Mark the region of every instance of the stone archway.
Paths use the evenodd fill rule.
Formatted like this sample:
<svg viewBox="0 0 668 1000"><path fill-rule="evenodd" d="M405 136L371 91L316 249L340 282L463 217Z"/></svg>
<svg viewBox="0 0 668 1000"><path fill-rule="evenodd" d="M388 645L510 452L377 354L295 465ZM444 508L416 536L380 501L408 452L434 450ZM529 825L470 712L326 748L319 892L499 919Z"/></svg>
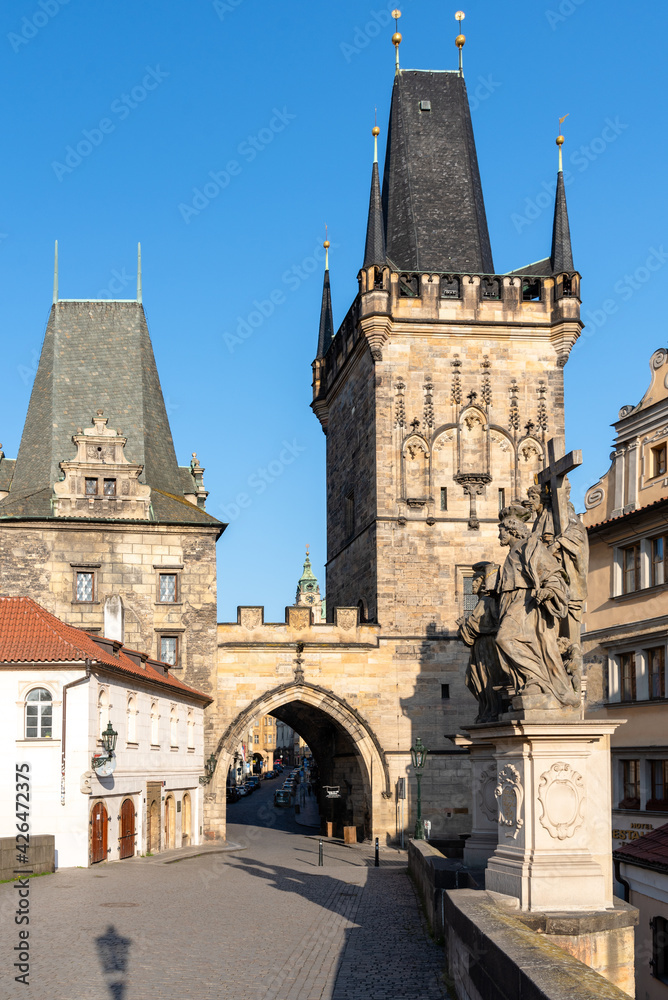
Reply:
<svg viewBox="0 0 668 1000"><path fill-rule="evenodd" d="M217 762L215 774L205 796L205 836L209 839L224 838L226 829L226 776L235 751L254 716L270 714L284 721L302 736L311 749L318 765L324 784L338 784L341 788L340 821L354 825L367 837L374 836L377 829L381 831L382 800L391 798L390 772L385 755L377 737L361 714L332 691L304 682L294 682L278 686L255 699L228 726L220 738L214 751Z"/></svg>

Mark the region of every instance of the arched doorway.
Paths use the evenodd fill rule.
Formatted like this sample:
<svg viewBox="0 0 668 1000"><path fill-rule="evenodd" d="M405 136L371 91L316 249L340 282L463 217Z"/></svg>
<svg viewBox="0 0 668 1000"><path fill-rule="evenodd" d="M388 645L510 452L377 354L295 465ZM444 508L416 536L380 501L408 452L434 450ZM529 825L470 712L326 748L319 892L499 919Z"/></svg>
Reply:
<svg viewBox="0 0 668 1000"><path fill-rule="evenodd" d="M367 838L389 826L385 813L390 813L392 792L387 761L378 739L360 713L331 691L308 683L292 682L275 688L256 699L227 727L216 748L217 767L206 803L206 837L225 836L225 778L235 750L248 731L254 718L269 714L293 729L311 749L319 776L319 801L322 821L334 821L337 832L344 826L356 826L359 834ZM326 814L324 786L339 787L340 796L336 803L334 817Z"/></svg>
<svg viewBox="0 0 668 1000"><path fill-rule="evenodd" d="M192 821L191 798L189 792L185 792L183 796L182 805L182 846L189 846L192 841Z"/></svg>
<svg viewBox="0 0 668 1000"><path fill-rule="evenodd" d="M91 864L98 863L107 859L108 847L107 848L108 828L108 814L105 806L103 802L98 802L93 808L90 821L91 839L90 846Z"/></svg>
<svg viewBox="0 0 668 1000"><path fill-rule="evenodd" d="M133 857L135 853L135 838L136 834L135 825L135 816L136 818L134 803L131 799L125 799L122 804L119 819L119 857L122 859Z"/></svg>
<svg viewBox="0 0 668 1000"><path fill-rule="evenodd" d="M147 809L147 850L151 853L158 853L160 850L160 797L159 792L149 796L149 803Z"/></svg>
<svg viewBox="0 0 668 1000"><path fill-rule="evenodd" d="M175 801L173 795L168 795L165 800L165 836L164 841L165 845L165 849L173 849L175 846L175 830L176 822Z"/></svg>

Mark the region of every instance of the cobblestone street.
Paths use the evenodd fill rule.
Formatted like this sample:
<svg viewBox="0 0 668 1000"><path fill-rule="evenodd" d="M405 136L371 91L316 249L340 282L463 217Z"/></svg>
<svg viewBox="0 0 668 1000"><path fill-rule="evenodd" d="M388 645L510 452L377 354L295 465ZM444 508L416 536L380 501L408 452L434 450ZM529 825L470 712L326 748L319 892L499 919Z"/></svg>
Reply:
<svg viewBox="0 0 668 1000"><path fill-rule="evenodd" d="M198 848L82 869L68 869L30 881L30 986L14 982L13 956L19 929L13 922L16 892L11 884L0 885L0 912L3 930L0 996L9 1000L148 1000L195 997L204 1000L387 1000L418 997L429 1000L448 996L442 979L443 951L429 937L406 866L406 854L384 848L379 869L373 867L373 850L368 846L348 847L325 840L323 869L318 867L318 835L296 824L291 810L277 810L271 805L273 790L269 781L262 790L230 807L228 837L237 847L225 852L212 847ZM110 945L104 950L96 940L102 938Z"/></svg>

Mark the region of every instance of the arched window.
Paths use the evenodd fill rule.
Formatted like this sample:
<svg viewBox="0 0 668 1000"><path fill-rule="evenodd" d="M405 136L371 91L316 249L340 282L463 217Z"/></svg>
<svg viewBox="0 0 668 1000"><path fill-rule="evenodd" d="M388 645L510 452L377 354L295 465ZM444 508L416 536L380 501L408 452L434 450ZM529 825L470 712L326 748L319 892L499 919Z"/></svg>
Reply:
<svg viewBox="0 0 668 1000"><path fill-rule="evenodd" d="M194 713L192 709L189 708L187 718L187 747L190 749L194 749L195 745L195 732Z"/></svg>
<svg viewBox="0 0 668 1000"><path fill-rule="evenodd" d="M127 743L137 743L137 716L136 697L133 695L129 695L127 702Z"/></svg>
<svg viewBox="0 0 668 1000"><path fill-rule="evenodd" d="M158 703L154 701L151 705L151 717L150 721L151 741L151 745L155 746L159 746L159 722Z"/></svg>
<svg viewBox="0 0 668 1000"><path fill-rule="evenodd" d="M100 688L98 695L98 728L97 739L100 740L101 734L107 727L109 720L109 696L107 690L104 688Z"/></svg>
<svg viewBox="0 0 668 1000"><path fill-rule="evenodd" d="M170 746L174 747L178 746L178 736L177 732L178 726L178 718L176 706L172 706L170 712Z"/></svg>
<svg viewBox="0 0 668 1000"><path fill-rule="evenodd" d="M38 688L29 692L26 699L25 714L25 738L52 738L52 697L48 689Z"/></svg>

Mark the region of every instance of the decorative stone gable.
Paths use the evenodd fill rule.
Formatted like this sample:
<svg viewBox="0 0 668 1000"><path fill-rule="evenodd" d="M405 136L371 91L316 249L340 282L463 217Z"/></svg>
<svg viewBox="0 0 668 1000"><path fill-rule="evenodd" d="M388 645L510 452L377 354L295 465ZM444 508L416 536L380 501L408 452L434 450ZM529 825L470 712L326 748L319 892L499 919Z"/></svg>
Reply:
<svg viewBox="0 0 668 1000"><path fill-rule="evenodd" d="M148 520L150 515L150 487L138 481L144 466L130 464L125 457L124 451L127 440L119 430L113 430L107 427L108 420L99 409L91 427L79 431L71 438L78 451L75 460L59 463L65 477L54 484L55 497L53 507L55 516Z"/></svg>

